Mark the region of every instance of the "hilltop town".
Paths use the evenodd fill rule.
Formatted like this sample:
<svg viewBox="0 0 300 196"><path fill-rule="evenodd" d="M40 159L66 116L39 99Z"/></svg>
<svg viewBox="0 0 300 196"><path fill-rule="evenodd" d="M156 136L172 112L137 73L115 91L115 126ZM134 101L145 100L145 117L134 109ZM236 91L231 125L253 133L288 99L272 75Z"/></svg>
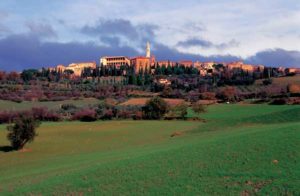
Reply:
<svg viewBox="0 0 300 196"><path fill-rule="evenodd" d="M168 60L162 61L157 61L151 53L150 42L146 46L145 56L139 56L131 58L124 56L105 56L100 58L98 62L89 62L73 63L67 66L61 65L54 67L45 67L39 70L35 69L25 69L21 73L13 72L0 72L0 99L18 102L38 100L39 101L58 101L71 99L92 98L102 99L111 98L121 101L127 100L131 97L150 97L156 95L166 98L184 99L188 101L196 102L200 100L210 100L209 103L222 102L238 102L247 99L261 99L268 102L281 97L288 104L298 103L298 98L293 99L289 98L291 93L295 95L300 92L298 82L278 83L277 79L289 77L296 78L300 72L299 68L268 67L263 65L254 65L246 64L240 61L227 63L221 62L195 62L184 60L176 62Z"/></svg>
<svg viewBox="0 0 300 196"><path fill-rule="evenodd" d="M258 65L246 64L241 61L233 62L205 62L186 60L181 60L176 62L169 60L156 60L155 55L151 55L151 50L149 41L147 42L145 56L138 56L130 58L125 56L107 56L101 57L97 65L96 61L88 62L72 63L67 66L62 65L58 65L54 67L45 68L51 71L62 72L62 73L68 70L71 71L73 77L79 77L83 75L86 69L90 69L88 70L91 71L104 67L108 69L115 70L122 70L121 76L129 75L124 68L132 68L135 74L143 73L146 72L150 74L155 75L156 74L155 69L165 67L166 69L169 67L173 68L177 66L182 66L186 68L192 68L196 70L197 74L204 77L209 76L222 72L227 75L234 72L241 71L259 77L264 71L267 67L263 65ZM296 74L300 73L300 68L293 68L279 67L275 68L269 67L276 76L282 76L292 74Z"/></svg>

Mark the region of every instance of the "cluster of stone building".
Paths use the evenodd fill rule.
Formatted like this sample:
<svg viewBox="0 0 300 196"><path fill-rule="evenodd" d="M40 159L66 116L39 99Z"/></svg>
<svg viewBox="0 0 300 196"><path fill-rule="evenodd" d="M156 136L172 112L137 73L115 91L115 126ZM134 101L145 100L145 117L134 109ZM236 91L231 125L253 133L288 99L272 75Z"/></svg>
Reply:
<svg viewBox="0 0 300 196"><path fill-rule="evenodd" d="M162 66L169 66L174 67L172 66L178 65L186 67L192 67L196 68L199 72L201 76L205 76L210 74L215 71L214 65L218 64L222 64L224 68L229 71L234 70L241 70L250 73L261 72L265 69L263 65L257 65L245 64L241 61L227 63L221 62L220 63L214 62L204 62L184 60L177 62L167 60L163 61L156 61L155 56L151 55L150 45L148 41L146 48L146 56L139 56L131 58L124 56L105 56L100 58L99 66L113 67L117 69L121 69L119 68L126 65L130 66L134 69L135 73L139 73L142 70L150 70L157 65ZM63 72L66 70L71 70L75 76L80 76L85 68L89 68L94 69L98 66L96 62L82 62L80 63L73 63L67 66L62 65L58 65L54 68L50 68L50 70L54 70ZM290 68L288 72L300 73L300 69L296 68Z"/></svg>
<svg viewBox="0 0 300 196"><path fill-rule="evenodd" d="M67 66L62 65L60 64L53 68L54 67L49 68L50 71L54 71L63 72L67 70L69 70L73 72L74 76L80 76L85 68L88 68L95 69L97 66L96 62L82 62L80 63L72 63Z"/></svg>

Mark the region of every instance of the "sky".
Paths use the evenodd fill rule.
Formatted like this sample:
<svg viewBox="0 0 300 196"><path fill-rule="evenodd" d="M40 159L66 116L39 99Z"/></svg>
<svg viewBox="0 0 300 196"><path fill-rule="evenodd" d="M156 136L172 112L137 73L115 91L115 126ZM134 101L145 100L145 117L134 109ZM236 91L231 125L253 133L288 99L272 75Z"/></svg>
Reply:
<svg viewBox="0 0 300 196"><path fill-rule="evenodd" d="M0 0L0 70L20 70L28 68L39 68L84 61L94 61L98 63L101 56L122 55L131 57L145 54L146 41L150 41L152 54L159 60L188 60L229 62L239 60L254 64L263 64L269 66L277 66L300 67L300 0L294 0L175 0L62 0Z"/></svg>

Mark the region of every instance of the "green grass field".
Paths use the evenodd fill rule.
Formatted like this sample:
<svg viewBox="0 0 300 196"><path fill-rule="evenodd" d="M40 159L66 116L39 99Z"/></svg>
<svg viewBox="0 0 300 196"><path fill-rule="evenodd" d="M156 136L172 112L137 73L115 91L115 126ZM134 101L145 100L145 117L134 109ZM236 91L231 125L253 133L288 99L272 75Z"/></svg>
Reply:
<svg viewBox="0 0 300 196"><path fill-rule="evenodd" d="M33 101L24 101L20 103L12 102L13 101L0 100L0 111L3 110L16 110L14 111L23 110L27 110L32 108L33 107L46 107L54 110L59 109L62 104L73 104L78 107L86 107L90 105L95 105L101 103L101 101L97 99L93 98L83 98L85 99L78 100L74 100L56 101L49 101L45 102Z"/></svg>
<svg viewBox="0 0 300 196"><path fill-rule="evenodd" d="M200 116L206 119L207 123L182 121L114 121L85 123L77 122L43 123L38 130L39 135L33 143L29 144L26 152L4 152L4 146L10 145L6 139L5 125L0 126L0 173L0 195L83 195L212 195L300 195L300 106L242 105L213 105L208 108L208 112ZM174 137L169 136L176 131L184 132L182 136Z"/></svg>

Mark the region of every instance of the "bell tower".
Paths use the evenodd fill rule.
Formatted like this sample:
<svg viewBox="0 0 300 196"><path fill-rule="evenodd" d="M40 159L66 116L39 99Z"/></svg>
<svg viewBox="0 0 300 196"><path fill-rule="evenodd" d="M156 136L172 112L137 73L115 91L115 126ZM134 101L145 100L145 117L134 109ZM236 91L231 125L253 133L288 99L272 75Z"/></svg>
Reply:
<svg viewBox="0 0 300 196"><path fill-rule="evenodd" d="M146 50L146 57L148 58L152 57L151 56L150 43L148 42L147 41Z"/></svg>

